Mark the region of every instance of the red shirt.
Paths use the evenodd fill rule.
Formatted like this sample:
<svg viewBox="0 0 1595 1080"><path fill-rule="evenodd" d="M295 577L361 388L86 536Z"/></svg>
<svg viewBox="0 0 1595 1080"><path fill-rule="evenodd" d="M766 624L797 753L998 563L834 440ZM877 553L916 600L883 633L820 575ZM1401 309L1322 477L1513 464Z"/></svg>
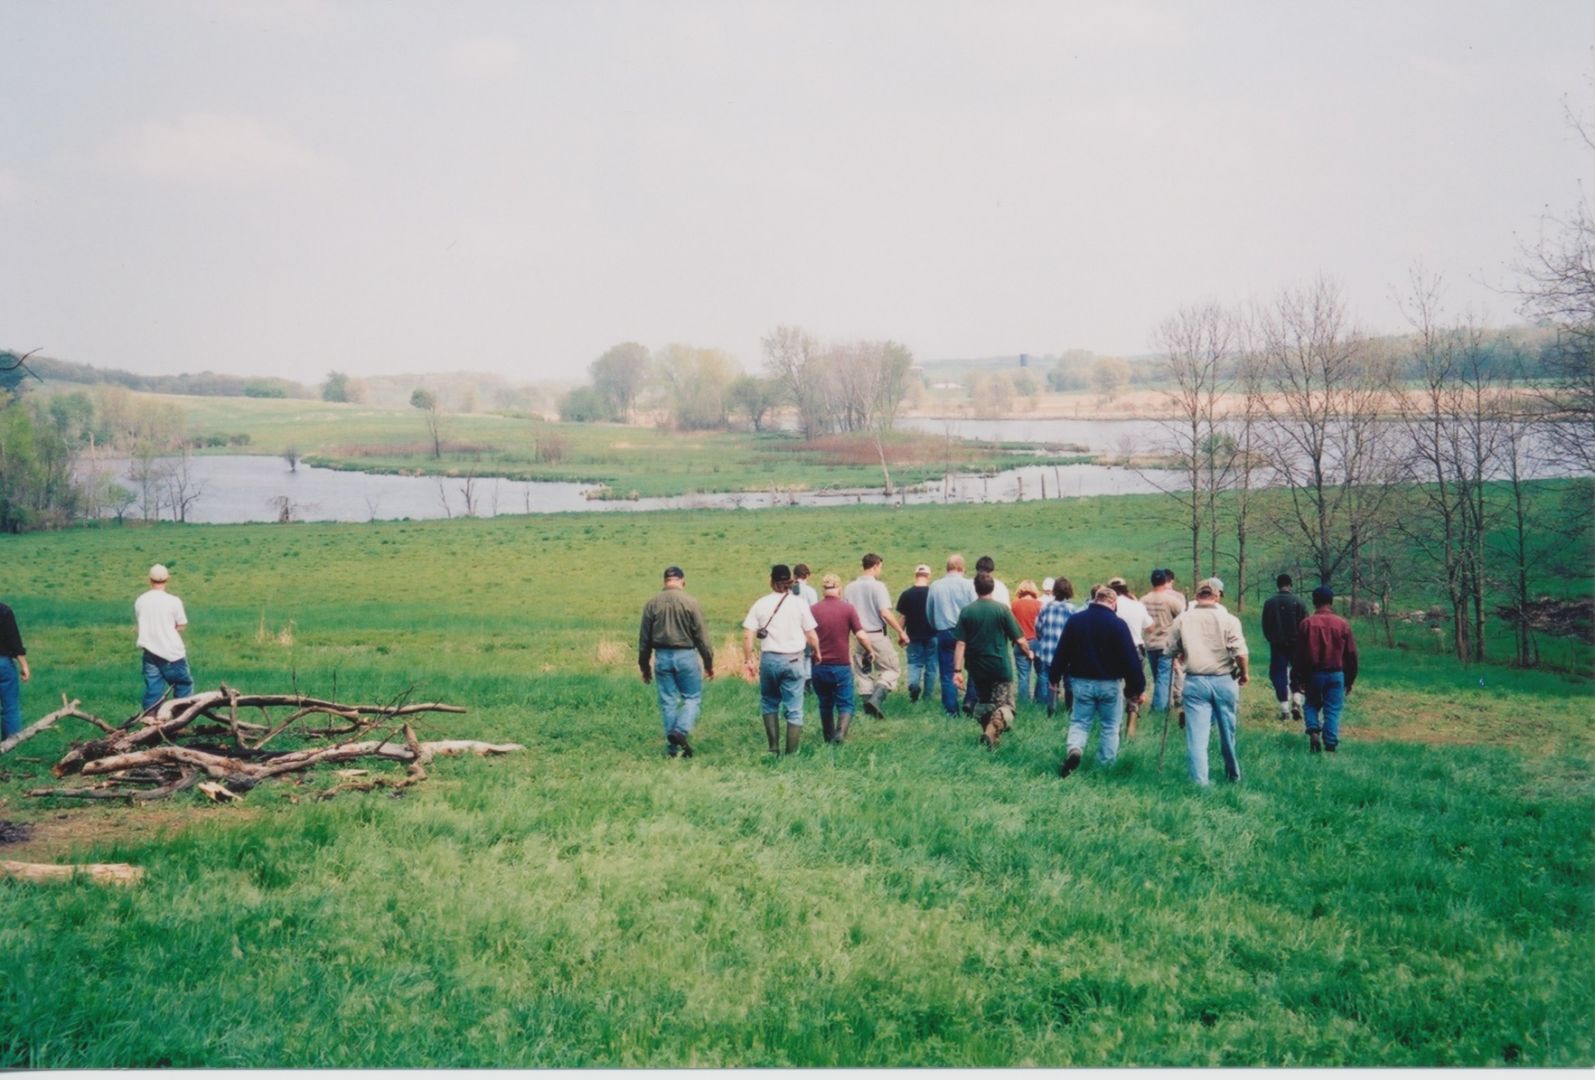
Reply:
<svg viewBox="0 0 1595 1080"><path fill-rule="evenodd" d="M1325 606L1299 623L1293 652L1292 681L1296 689L1301 689L1313 673L1341 671L1344 675L1346 691L1350 691L1357 675L1358 653L1350 624Z"/></svg>
<svg viewBox="0 0 1595 1080"><path fill-rule="evenodd" d="M1041 604L1038 598L1026 596L1013 600L1011 609L1025 637L1032 640L1037 638L1036 622L1041 609Z"/></svg>
<svg viewBox="0 0 1595 1080"><path fill-rule="evenodd" d="M850 637L862 629L861 621L853 605L837 597L827 596L810 608L817 626L816 632L820 645L821 663L827 665L850 664Z"/></svg>

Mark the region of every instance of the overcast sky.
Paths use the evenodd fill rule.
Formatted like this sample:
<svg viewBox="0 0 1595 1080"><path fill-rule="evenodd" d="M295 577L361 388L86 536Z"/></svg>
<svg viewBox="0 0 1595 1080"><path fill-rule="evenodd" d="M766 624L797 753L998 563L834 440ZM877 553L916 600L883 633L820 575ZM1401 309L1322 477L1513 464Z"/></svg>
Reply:
<svg viewBox="0 0 1595 1080"><path fill-rule="evenodd" d="M1589 0L1378 2L783 2L342 2L338 0L0 0L0 238L0 345L152 374L208 369L318 380L331 368L362 374L471 369L533 379L570 378L619 340L720 347L756 369L762 334L796 322L822 338L895 337L922 359L1063 351L1146 352L1158 321L1183 303L1261 299L1322 272L1341 281L1360 326L1376 333L1403 325L1388 295L1417 259L1447 278L1450 302L1499 323L1514 321L1510 264L1545 212L1566 212L1590 189L1595 162L1564 121L1564 102L1590 113L1595 11Z"/></svg>

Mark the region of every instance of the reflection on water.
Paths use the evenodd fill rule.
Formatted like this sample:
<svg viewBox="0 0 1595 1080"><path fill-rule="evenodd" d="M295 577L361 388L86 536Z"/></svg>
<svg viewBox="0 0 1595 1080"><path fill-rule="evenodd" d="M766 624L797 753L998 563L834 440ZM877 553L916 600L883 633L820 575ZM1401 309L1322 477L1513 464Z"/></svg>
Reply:
<svg viewBox="0 0 1595 1080"><path fill-rule="evenodd" d="M887 497L880 489L810 492L715 493L631 500L598 500L585 497L593 485L486 478L426 477L370 474L300 466L291 472L282 458L262 456L191 457L189 471L200 492L186 516L189 522L215 524L277 521L285 499L294 521L348 522L585 511L624 512L670 509L727 508L753 509L775 506L828 506L862 504L992 503L1072 496L1154 492L1158 489L1132 470L1094 465L1031 466L985 476L957 475ZM122 486L136 491L126 460L101 461L100 467L116 473Z"/></svg>

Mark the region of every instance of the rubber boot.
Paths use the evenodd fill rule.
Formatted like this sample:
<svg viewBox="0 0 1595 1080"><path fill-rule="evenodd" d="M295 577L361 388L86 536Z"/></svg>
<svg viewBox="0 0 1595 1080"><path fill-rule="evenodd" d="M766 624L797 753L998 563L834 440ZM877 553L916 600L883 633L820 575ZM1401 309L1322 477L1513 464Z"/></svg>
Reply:
<svg viewBox="0 0 1595 1080"><path fill-rule="evenodd" d="M769 753L776 755L780 754L778 714L764 714L762 718L767 736Z"/></svg>
<svg viewBox="0 0 1595 1080"><path fill-rule="evenodd" d="M838 741L836 737L836 726L833 718L822 715L821 720L822 732L824 741L828 744Z"/></svg>
<svg viewBox="0 0 1595 1080"><path fill-rule="evenodd" d="M786 727L786 736L785 751L787 755L795 754L799 746L802 733L802 726L788 723Z"/></svg>
<svg viewBox="0 0 1595 1080"><path fill-rule="evenodd" d="M863 704L864 711L869 715L876 718L882 718L881 704L884 700L886 695L886 688L876 685L865 698Z"/></svg>
<svg viewBox="0 0 1595 1080"><path fill-rule="evenodd" d="M1125 732L1126 739L1133 739L1137 736L1138 728L1139 706L1132 705L1127 710L1127 720Z"/></svg>
<svg viewBox="0 0 1595 1080"><path fill-rule="evenodd" d="M838 745L844 743L854 714L846 712L838 714L837 721L838 726L835 741Z"/></svg>

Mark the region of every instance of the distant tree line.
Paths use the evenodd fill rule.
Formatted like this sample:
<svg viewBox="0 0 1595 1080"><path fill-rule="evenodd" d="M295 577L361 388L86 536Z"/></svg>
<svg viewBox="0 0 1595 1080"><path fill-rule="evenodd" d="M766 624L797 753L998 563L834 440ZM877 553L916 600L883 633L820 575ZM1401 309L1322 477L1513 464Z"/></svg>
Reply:
<svg viewBox="0 0 1595 1080"><path fill-rule="evenodd" d="M174 375L140 375L118 369L100 368L87 364L40 356L29 358L28 365L41 380L88 385L110 385L143 392L203 396L242 396L262 398L314 398L314 391L300 383L283 378L228 375L207 371Z"/></svg>
<svg viewBox="0 0 1595 1080"><path fill-rule="evenodd" d="M890 429L914 379L910 371L914 359L907 348L893 341L860 340L824 343L800 328L782 325L763 339L764 371L758 375L742 372L733 358L718 350L671 343L655 353L635 342L618 343L589 365L590 383L571 390L558 402L561 418L571 422L630 421L644 406L660 411L671 426L686 430L724 428L739 420L757 432L764 430L777 410L790 407L805 438L840 432L872 432Z"/></svg>

